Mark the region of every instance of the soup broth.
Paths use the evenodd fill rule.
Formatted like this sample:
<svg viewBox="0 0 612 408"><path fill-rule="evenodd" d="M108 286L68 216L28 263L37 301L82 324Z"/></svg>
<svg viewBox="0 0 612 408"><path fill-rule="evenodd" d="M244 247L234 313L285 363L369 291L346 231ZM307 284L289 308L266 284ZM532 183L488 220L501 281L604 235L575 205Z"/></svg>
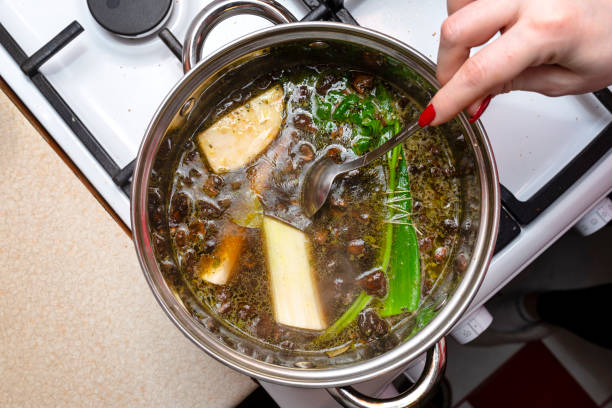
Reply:
<svg viewBox="0 0 612 408"><path fill-rule="evenodd" d="M351 72L328 66L315 66L296 70L286 70L257 79L243 90L240 101L220 105L220 116L215 123L203 123L199 131L186 141L173 172L167 211L173 254L187 285L202 304L227 325L271 347L293 350L326 352L331 356L386 336L401 319L418 317L421 305L447 267L457 239L459 214L458 191L453 160L444 137L435 129L420 130L408 142L371 165L338 178L324 207L310 219L301 212L299 192L302 178L311 163L323 154L339 162L353 158L378 146L417 118L422 109L407 95L368 72ZM280 128L261 146L233 146L223 168L217 166L215 124L229 118L232 130L260 111L272 116L280 105ZM283 246L288 239L302 244L285 264L271 245ZM292 293L291 284L280 280L281 273L284 279L304 279L301 293ZM284 272L274 269L276 265L291 265ZM280 94L281 106L271 95ZM300 314L291 308L302 305ZM233 109L241 104L240 115ZM301 255L308 259L300 264Z"/></svg>

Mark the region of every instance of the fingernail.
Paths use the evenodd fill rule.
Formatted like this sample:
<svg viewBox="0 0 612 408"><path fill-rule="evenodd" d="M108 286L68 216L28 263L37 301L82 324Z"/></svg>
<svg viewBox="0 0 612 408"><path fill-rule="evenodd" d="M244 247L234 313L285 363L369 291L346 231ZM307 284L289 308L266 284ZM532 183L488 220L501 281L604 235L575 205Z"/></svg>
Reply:
<svg viewBox="0 0 612 408"><path fill-rule="evenodd" d="M420 127L424 127L428 125L434 120L436 113L434 108L432 104L429 104L426 108L421 114L418 120L418 123Z"/></svg>
<svg viewBox="0 0 612 408"><path fill-rule="evenodd" d="M493 96L489 95L483 101L479 107L477 111L469 120L470 123L473 123L480 118L480 117L484 112L488 106Z"/></svg>

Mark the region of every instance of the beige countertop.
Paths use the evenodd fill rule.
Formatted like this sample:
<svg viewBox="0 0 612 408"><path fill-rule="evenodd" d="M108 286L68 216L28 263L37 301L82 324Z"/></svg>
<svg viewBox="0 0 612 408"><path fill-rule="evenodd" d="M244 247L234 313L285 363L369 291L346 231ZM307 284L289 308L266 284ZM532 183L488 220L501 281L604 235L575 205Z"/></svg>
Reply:
<svg viewBox="0 0 612 408"><path fill-rule="evenodd" d="M252 380L227 368L204 353L182 335L158 306L141 272L131 240L5 95L0 91L0 269L0 407L108 407L219 407L235 405L256 387Z"/></svg>

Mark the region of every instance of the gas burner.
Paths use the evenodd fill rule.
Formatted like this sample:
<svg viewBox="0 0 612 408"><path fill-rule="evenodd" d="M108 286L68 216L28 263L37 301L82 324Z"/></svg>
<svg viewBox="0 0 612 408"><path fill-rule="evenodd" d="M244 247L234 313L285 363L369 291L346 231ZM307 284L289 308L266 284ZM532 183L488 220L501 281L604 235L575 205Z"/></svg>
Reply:
<svg viewBox="0 0 612 408"><path fill-rule="evenodd" d="M87 0L88 7L95 20L104 28L112 33L125 38L141 38L154 33L164 25L170 16L173 4L173 0Z"/></svg>

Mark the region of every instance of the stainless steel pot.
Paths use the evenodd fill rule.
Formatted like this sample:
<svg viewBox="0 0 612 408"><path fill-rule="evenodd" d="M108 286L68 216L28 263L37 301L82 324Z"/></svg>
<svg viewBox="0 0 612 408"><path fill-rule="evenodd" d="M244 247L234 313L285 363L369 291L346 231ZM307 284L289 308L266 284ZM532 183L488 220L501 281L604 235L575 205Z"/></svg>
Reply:
<svg viewBox="0 0 612 408"><path fill-rule="evenodd" d="M393 330L398 342L390 348L377 345L333 358L315 353L297 353L267 349L218 322L213 313L203 308L184 285L169 250L167 224L164 219L168 174L184 141L221 100L244 83L268 70L317 62L337 62L372 71L410 93L418 102L425 104L439 86L435 78L435 65L408 45L369 29L337 23L298 23L287 10L275 2L258 0L225 0L212 3L195 18L185 40L183 60L185 75L164 100L151 122L141 145L132 183L132 227L135 245L144 274L158 302L170 318L185 335L207 353L237 371L267 381L290 386L327 388L331 395L346 406L357 407L375 406L380 407L412 406L422 399L442 375L446 359L444 337L465 311L483 279L493 252L498 226L500 203L498 177L491 148L481 123L470 124L463 113L454 122L443 128L460 170L462 234L455 255L465 262L451 262L422 306L436 316L423 327L415 326L416 318ZM384 402L360 394L350 386L400 368L427 351L426 367L419 381L402 395ZM240 13L256 14L279 24L246 36L229 44L205 58L201 58L202 46L209 31L221 20Z"/></svg>

